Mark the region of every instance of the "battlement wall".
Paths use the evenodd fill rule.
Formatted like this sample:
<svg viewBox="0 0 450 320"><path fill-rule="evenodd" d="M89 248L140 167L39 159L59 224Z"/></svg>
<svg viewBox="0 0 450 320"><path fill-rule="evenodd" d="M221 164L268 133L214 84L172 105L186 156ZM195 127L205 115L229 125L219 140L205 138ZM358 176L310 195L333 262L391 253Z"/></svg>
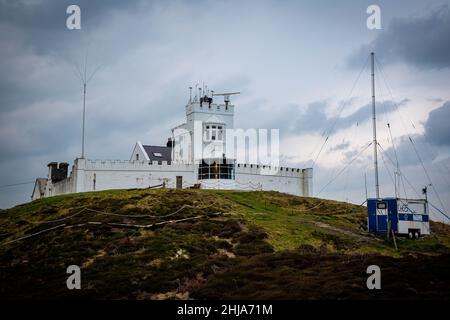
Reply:
<svg viewBox="0 0 450 320"><path fill-rule="evenodd" d="M172 163L165 161L160 162L156 161L151 162L147 161L119 160L89 160L77 159L77 168L81 170L92 170L101 171L108 170L151 171L193 171L194 169L193 164Z"/></svg>
<svg viewBox="0 0 450 320"><path fill-rule="evenodd" d="M312 169L302 169L244 164L236 164L235 169L235 180L198 180L198 165L192 164L157 162L121 160L96 160L76 159L70 177L55 183L48 183L46 196L71 193L114 189L147 188L164 184L167 187L175 188L177 177L182 176L182 184L185 188L201 182L202 188L215 189L256 190L273 190L301 196L311 196L312 190Z"/></svg>
<svg viewBox="0 0 450 320"><path fill-rule="evenodd" d="M273 176L294 177L302 178L306 175L312 175L312 168L301 169L297 168L281 167L268 166L264 165L246 164L236 164L235 168L235 172L241 174L257 174Z"/></svg>

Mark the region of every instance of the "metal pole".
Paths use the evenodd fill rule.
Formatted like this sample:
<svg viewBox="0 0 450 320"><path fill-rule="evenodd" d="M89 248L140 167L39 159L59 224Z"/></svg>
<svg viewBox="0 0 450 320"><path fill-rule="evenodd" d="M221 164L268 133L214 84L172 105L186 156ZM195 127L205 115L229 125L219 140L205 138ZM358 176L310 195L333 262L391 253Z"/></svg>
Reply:
<svg viewBox="0 0 450 320"><path fill-rule="evenodd" d="M364 172L364 178L365 186L365 190L366 200L368 199L368 195L367 184L366 172Z"/></svg>
<svg viewBox="0 0 450 320"><path fill-rule="evenodd" d="M372 51L371 56L371 69L372 91L372 103L373 125L373 135L374 157L374 162L375 180L375 184L376 198L380 198L379 189L378 164L377 153L377 147L376 126L376 118L375 97L375 87L374 66L374 54Z"/></svg>
<svg viewBox="0 0 450 320"><path fill-rule="evenodd" d="M85 140L85 107L86 89L86 82L84 82L84 89L83 106L83 113L82 130L82 153L81 158L84 159Z"/></svg>
<svg viewBox="0 0 450 320"><path fill-rule="evenodd" d="M396 200L398 197L398 191L397 186L398 176L397 178L398 172L396 171L394 175L394 189Z"/></svg>

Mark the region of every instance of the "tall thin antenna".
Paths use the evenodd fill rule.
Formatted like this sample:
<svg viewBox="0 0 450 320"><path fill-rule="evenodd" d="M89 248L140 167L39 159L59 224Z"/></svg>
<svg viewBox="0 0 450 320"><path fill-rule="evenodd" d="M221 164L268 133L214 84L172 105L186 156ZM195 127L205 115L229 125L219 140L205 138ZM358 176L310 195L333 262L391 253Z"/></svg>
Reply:
<svg viewBox="0 0 450 320"><path fill-rule="evenodd" d="M101 65L99 65L95 70L94 68L93 72L88 75L87 65L88 57L88 48L86 48L86 52L84 62L84 66L82 72L80 69L77 64L75 66L78 73L77 75L81 81L83 85L83 108L82 131L82 143L81 158L84 159L85 157L85 131L86 109L86 97L87 85L89 82L101 67Z"/></svg>
<svg viewBox="0 0 450 320"><path fill-rule="evenodd" d="M391 140L394 152L396 163L395 182L395 192L396 198L400 197L400 183L402 180L399 162L397 154L396 149L391 130L390 125L389 121L387 124L390 140ZM405 192L405 198L406 196L406 190L404 190Z"/></svg>
<svg viewBox="0 0 450 320"><path fill-rule="evenodd" d="M372 95L372 111L373 129L374 161L375 183L376 198L378 199L380 197L379 190L379 184L378 165L377 152L377 148L376 123L376 118L375 95L375 85L374 62L374 52L371 52L371 73Z"/></svg>
<svg viewBox="0 0 450 320"><path fill-rule="evenodd" d="M84 157L85 151L84 153L85 145L85 109L86 91L86 86L87 84L85 80L83 83L83 89L84 87L83 94L83 111L82 130L82 149L81 158L84 159Z"/></svg>
<svg viewBox="0 0 450 320"><path fill-rule="evenodd" d="M365 191L366 199L368 199L368 195L367 182L366 172L364 172L364 177L365 187Z"/></svg>
<svg viewBox="0 0 450 320"><path fill-rule="evenodd" d="M192 103L192 86L189 87L190 92L189 103Z"/></svg>

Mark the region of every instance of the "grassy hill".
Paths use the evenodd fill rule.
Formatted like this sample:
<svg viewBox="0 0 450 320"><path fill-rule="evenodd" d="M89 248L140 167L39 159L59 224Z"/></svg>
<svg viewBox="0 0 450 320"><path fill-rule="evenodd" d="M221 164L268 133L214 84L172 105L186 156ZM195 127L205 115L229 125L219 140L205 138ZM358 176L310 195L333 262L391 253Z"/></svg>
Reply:
<svg viewBox="0 0 450 320"><path fill-rule="evenodd" d="M160 190L119 190L68 195L42 199L6 210L0 214L0 298L89 298L112 299L356 299L377 298L381 299L450 298L450 227L439 223L431 223L433 235L416 240L397 239L398 250L394 249L393 242L366 233L366 208L334 201L292 196L276 192L252 192L197 190ZM82 290L67 290L66 285L66 267L73 264L80 265L82 274ZM366 285L366 267L373 264L380 266L382 274L382 290L367 290Z"/></svg>

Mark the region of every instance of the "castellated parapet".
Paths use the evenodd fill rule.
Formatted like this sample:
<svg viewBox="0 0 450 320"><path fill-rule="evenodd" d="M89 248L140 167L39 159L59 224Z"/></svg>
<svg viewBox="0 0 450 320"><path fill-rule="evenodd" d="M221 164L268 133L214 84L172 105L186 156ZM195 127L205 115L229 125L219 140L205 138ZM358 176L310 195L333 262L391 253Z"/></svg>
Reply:
<svg viewBox="0 0 450 320"><path fill-rule="evenodd" d="M55 182L49 181L46 190L46 196L79 192L95 191L112 189L147 188L156 186L172 188L177 187L177 177L182 177L182 187L197 185L207 189L263 190L276 190L297 195L309 195L312 188L312 169L302 169L246 164L235 164L235 180L220 179L214 180L201 180L198 176L198 164L178 164L154 161L106 160L91 160L77 158L74 164L70 176L62 180Z"/></svg>

